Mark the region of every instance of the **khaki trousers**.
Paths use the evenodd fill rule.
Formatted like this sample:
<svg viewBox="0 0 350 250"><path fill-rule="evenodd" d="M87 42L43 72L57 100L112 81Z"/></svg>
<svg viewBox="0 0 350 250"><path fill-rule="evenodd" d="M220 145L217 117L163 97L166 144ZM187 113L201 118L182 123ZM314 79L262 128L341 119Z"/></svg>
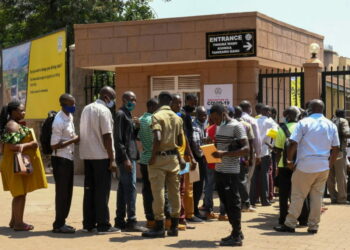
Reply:
<svg viewBox="0 0 350 250"><path fill-rule="evenodd" d="M164 197L165 189L166 184L168 192L168 197L171 209L171 217L175 218L179 218L180 212L180 201L179 182L179 178L178 174L180 169L178 160L176 155L170 155L168 156L158 156L155 163L153 165L149 165L148 169L149 173L149 180L150 180L153 198L153 202L152 206L155 220L164 220L164 207L165 201Z"/></svg>
<svg viewBox="0 0 350 250"><path fill-rule="evenodd" d="M194 215L194 209L193 190L193 185L190 181L189 177L189 173L186 173L184 176L185 187L184 198L183 196L184 203L185 215L186 219L189 219L193 217Z"/></svg>
<svg viewBox="0 0 350 250"><path fill-rule="evenodd" d="M346 156L343 155L343 157L339 159L337 159L335 163L331 169L330 168L329 176L327 182L327 187L329 191L330 197L332 201L341 203L347 201L347 171L346 160Z"/></svg>
<svg viewBox="0 0 350 250"><path fill-rule="evenodd" d="M293 174L292 177L291 203L289 207L288 214L285 221L285 225L292 228L295 228L297 224L297 220L301 213L304 201L309 193L310 196L310 212L308 220L308 225L309 229L316 230L318 229L318 225L320 221L322 200L326 182L329 174L329 170L321 172L315 173L306 173L296 169Z"/></svg>

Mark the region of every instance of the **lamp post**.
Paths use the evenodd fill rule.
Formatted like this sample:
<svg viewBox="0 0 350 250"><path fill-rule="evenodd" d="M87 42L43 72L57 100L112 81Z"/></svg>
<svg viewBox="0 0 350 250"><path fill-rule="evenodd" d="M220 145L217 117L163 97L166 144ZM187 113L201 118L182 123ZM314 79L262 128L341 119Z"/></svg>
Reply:
<svg viewBox="0 0 350 250"><path fill-rule="evenodd" d="M314 59L318 58L317 57L317 53L318 54L320 50L320 46L316 43L311 43L313 44L310 44L309 50L311 54L311 58Z"/></svg>

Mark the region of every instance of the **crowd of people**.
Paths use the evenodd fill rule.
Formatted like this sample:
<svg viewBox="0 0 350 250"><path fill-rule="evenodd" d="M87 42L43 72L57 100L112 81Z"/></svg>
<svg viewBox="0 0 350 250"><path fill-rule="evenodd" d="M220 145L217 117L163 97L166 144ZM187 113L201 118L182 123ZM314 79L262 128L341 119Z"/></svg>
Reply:
<svg viewBox="0 0 350 250"><path fill-rule="evenodd" d="M208 110L198 104L197 95L187 94L183 105L181 95L161 92L157 99L151 98L145 107L147 111L139 118L132 115L137 102L136 95L129 90L122 95L122 106L117 110L115 106L116 93L111 87L103 87L97 100L84 108L80 118L80 136L76 132L74 126L75 98L69 94L63 94L59 100L62 109L56 115L52 124L50 144L52 151L51 159L56 190L55 207L56 215L53 225L53 233L74 233L76 229L66 224L72 200L74 165L73 161L74 145L79 143L79 154L84 163L83 231L103 234L124 231L142 233L143 237L153 238L178 235L179 230L193 229L196 223L216 219L229 222L233 228L231 234L221 239L220 246L241 246L244 238L241 227L241 212L256 212L258 202L263 206L270 206L275 200L276 192L279 197L279 218L274 229L279 232L294 232L297 225L308 227L308 233L315 234L318 230L324 195L328 192L333 204L349 204L347 173L348 160L346 150L350 136L349 123L345 118L343 110L337 110L334 119L329 120L323 116L324 104L319 100L310 100L305 110L292 106L283 111L284 122L276 122L276 109L260 103L255 106L255 117L250 101L243 101L236 107L215 104ZM24 123L25 109L19 101L12 101L3 108L0 117L1 141L4 145L1 169L4 190L10 190L13 197L12 214L9 226L17 231L29 231L35 228L23 221L26 194L40 188L46 188L47 184L38 146L34 133ZM138 164L142 177L142 192L144 212L147 222L145 227L139 225L136 216L136 171ZM108 204L113 173L118 173L117 206L113 227L111 223ZM13 172L17 154L29 155L32 174L23 175ZM202 149L205 144L214 144L217 150L210 156L221 159L216 163L209 162ZM220 199L219 214L214 213L213 196L216 190ZM199 171L199 180L192 182L190 177L191 171Z"/></svg>

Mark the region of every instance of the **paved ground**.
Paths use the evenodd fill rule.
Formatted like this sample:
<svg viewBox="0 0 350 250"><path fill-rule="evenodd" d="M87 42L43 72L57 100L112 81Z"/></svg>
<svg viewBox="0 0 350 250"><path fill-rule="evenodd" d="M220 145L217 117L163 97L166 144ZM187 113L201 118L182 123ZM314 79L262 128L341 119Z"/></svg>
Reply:
<svg viewBox="0 0 350 250"><path fill-rule="evenodd" d="M174 249L178 248L199 249L206 249L219 248L217 240L229 233L230 228L227 222L212 221L196 225L197 229L180 232L179 238L168 238L151 240L142 238L139 233L122 233L110 235L95 235L78 232L73 235L61 235L50 233L54 216L54 188L52 175L47 177L50 183L48 190L39 190L28 195L24 221L35 225L35 230L31 232L14 232L7 227L9 221L11 197L8 192L0 192L1 209L0 224L0 249L24 249L28 250L51 249L157 249ZM258 213L244 213L242 222L245 238L243 249L350 249L350 206L342 205L328 205L328 210L322 217L321 225L319 233L313 236L306 233L306 228L297 229L297 234L284 234L273 232L272 227L277 223L277 204L271 207L258 207ZM76 175L72 207L68 223L77 228L81 228L83 191L82 184L83 177ZM140 223L144 223L142 197L138 194L137 207L137 212ZM112 191L110 203L111 218L114 219L116 192ZM116 181L114 181L113 190L116 188ZM215 199L216 205L219 201Z"/></svg>

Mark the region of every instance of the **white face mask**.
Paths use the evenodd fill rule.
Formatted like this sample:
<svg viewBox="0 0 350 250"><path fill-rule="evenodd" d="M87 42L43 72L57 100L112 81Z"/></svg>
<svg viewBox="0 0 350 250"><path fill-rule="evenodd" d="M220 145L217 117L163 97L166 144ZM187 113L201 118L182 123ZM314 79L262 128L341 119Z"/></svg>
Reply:
<svg viewBox="0 0 350 250"><path fill-rule="evenodd" d="M107 103L106 102L106 106L109 108L112 108L113 107L115 102L113 101L115 100L112 100Z"/></svg>

